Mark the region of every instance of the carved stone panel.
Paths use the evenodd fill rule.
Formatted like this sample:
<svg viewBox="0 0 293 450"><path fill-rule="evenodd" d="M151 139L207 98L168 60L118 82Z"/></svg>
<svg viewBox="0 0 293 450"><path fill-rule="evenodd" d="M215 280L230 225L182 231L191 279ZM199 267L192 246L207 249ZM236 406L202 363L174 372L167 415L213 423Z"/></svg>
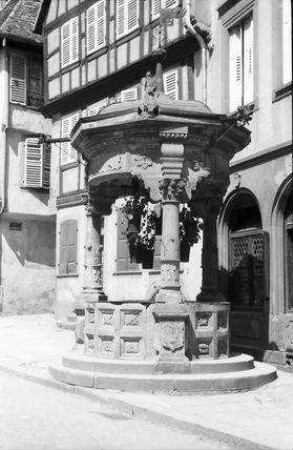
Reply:
<svg viewBox="0 0 293 450"><path fill-rule="evenodd" d="M167 322L162 324L162 346L166 349L172 352L176 352L175 351L183 348L185 339L185 327L183 322Z"/></svg>

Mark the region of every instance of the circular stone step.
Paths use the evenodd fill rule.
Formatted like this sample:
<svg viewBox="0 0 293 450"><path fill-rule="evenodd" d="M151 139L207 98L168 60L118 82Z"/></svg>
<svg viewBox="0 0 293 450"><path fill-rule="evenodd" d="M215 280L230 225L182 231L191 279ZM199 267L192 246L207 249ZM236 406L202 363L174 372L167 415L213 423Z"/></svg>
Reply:
<svg viewBox="0 0 293 450"><path fill-rule="evenodd" d="M70 351L62 359L63 365L69 368L93 372L108 373L149 374L154 374L154 360L145 361L115 360L100 359L83 354L79 354L75 351ZM203 359L195 360L190 362L191 373L197 374L236 372L242 371L254 368L254 358L245 354L240 354L226 358L214 360L208 359Z"/></svg>
<svg viewBox="0 0 293 450"><path fill-rule="evenodd" d="M277 376L275 368L266 364L260 363L255 363L255 368L236 372L219 373L163 374L145 374L98 372L74 369L62 365L49 367L49 371L56 380L67 384L99 389L110 389L126 391L171 393L188 394L225 392L230 391L241 391L254 389L274 380Z"/></svg>

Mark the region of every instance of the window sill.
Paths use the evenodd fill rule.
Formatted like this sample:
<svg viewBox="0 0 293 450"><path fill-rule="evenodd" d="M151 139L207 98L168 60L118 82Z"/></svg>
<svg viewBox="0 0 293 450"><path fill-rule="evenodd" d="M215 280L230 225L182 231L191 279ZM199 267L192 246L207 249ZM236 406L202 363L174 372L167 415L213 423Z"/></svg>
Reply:
<svg viewBox="0 0 293 450"><path fill-rule="evenodd" d="M138 35L139 35L142 29L142 26L138 26L138 27L119 36L116 36L115 45L120 45Z"/></svg>
<svg viewBox="0 0 293 450"><path fill-rule="evenodd" d="M75 61L71 62L66 65L61 67L61 71L60 69L62 75L68 71L75 69L77 66L78 68L80 64L80 60L79 58ZM51 76L50 79L55 77L55 74L52 78ZM59 75L58 73L57 75Z"/></svg>
<svg viewBox="0 0 293 450"><path fill-rule="evenodd" d="M79 273L74 273L76 274L57 274L57 278L64 278L79 277Z"/></svg>
<svg viewBox="0 0 293 450"><path fill-rule="evenodd" d="M290 82L280 86L273 91L273 103L278 101L288 96L292 95L292 82Z"/></svg>
<svg viewBox="0 0 293 450"><path fill-rule="evenodd" d="M117 276L134 275L140 275L144 272L141 270L133 270L129 269L131 270L121 271L117 271L113 273L113 276Z"/></svg>

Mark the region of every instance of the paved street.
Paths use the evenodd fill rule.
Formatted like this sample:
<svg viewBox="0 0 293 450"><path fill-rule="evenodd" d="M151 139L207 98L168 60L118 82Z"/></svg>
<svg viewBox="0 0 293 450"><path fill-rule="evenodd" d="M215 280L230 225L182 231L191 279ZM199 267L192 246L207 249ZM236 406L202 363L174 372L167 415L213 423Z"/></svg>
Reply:
<svg viewBox="0 0 293 450"><path fill-rule="evenodd" d="M70 450L78 449L82 450L101 449L219 449L229 448L215 442L182 432L175 432L164 426L155 425L145 421L135 419L117 412L95 402L82 398L75 394L67 393L43 386L9 375L0 373L0 449L23 450L44 449L53 450L66 449Z"/></svg>

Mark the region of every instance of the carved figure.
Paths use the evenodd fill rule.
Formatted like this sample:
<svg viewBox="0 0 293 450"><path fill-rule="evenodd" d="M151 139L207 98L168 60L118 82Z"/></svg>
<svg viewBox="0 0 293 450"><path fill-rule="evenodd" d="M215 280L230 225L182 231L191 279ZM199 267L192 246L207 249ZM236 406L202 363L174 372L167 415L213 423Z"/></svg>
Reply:
<svg viewBox="0 0 293 450"><path fill-rule="evenodd" d="M157 85L156 80L152 77L150 72L147 72L146 76L141 81L144 93L143 98L143 104L138 107L138 114L143 117L149 118L156 117L159 111L159 107L157 102L157 98L159 95L157 91Z"/></svg>

